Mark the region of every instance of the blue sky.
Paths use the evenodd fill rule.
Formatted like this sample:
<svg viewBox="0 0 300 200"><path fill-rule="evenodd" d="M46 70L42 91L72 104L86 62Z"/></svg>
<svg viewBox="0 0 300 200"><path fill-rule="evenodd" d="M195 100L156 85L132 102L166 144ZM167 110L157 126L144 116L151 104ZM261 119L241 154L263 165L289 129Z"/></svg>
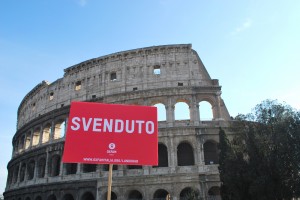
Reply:
<svg viewBox="0 0 300 200"><path fill-rule="evenodd" d="M222 96L231 115L235 116L239 113L249 113L255 105L266 99L277 99L285 102L295 108L300 109L299 75L300 69L300 1L296 0L281 1L261 0L244 1L230 0L226 1L216 0L207 1L201 0L127 0L104 1L94 0L29 0L25 1L9 0L1 0L0 5L0 105L0 122L1 126L0 141L0 194L4 191L6 180L6 166L11 156L11 140L16 130L16 119L17 109L24 96L35 86L43 80L54 81L63 76L63 69L88 59L120 51L156 45L191 43L193 47L198 53L212 78L218 79L222 88Z"/></svg>

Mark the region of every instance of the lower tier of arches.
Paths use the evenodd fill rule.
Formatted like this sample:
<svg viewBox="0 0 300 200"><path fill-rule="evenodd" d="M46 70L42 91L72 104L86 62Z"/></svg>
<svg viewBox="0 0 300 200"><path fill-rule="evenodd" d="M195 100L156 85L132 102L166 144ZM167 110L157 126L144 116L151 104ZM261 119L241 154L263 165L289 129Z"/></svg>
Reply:
<svg viewBox="0 0 300 200"><path fill-rule="evenodd" d="M209 200L221 200L220 195L220 191L218 179L218 175L193 175L189 177L161 177L160 180L153 179L145 180L141 179L123 180L118 180L113 181L111 197L112 200L120 199L123 200L163 200L167 199L174 200L185 200L190 198L190 196L198 197L198 199ZM25 187L19 189L7 191L4 194L5 200L106 200L107 196L107 181L99 179L100 180L62 182L54 184L43 184ZM204 182L202 180L203 176L210 181Z"/></svg>

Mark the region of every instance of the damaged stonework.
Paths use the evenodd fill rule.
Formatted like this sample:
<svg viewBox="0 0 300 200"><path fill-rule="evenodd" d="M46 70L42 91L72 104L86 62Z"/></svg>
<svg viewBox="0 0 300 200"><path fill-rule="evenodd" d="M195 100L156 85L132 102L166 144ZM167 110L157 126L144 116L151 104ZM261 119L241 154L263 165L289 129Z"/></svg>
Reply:
<svg viewBox="0 0 300 200"><path fill-rule="evenodd" d="M102 200L106 199L107 187L108 165L81 164L71 163L65 164L61 162L70 105L71 101L78 101L157 106L159 114L159 141L158 145L159 159L159 166L138 166L114 165L113 175L112 199L158 199L170 196L172 200L179 200L192 191L197 193L200 197L220 199L218 167L218 135L219 127L227 128L231 119L221 95L221 87L216 79L211 78L199 57L197 53L190 44L180 44L149 47L120 52L88 60L65 69L63 77L52 83L44 81L32 89L23 99L18 109L17 130L12 140L13 146L12 158L8 164L8 176L6 188L4 195L6 200ZM208 119L201 117L203 101L212 107L209 111L212 117ZM182 119L183 113L187 113L186 118Z"/></svg>

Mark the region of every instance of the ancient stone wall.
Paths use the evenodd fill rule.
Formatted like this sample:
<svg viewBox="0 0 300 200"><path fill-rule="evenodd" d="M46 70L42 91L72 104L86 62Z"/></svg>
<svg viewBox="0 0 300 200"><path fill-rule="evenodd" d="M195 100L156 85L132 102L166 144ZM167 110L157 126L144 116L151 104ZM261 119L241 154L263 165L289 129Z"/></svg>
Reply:
<svg viewBox="0 0 300 200"><path fill-rule="evenodd" d="M160 113L164 113L163 120L159 121L159 167L143 166L115 166L113 173L113 197L120 199L154 199L165 198L169 194L173 200L183 199L184 195L196 190L202 198L212 197L219 198L218 157L218 151L217 147L219 127L227 128L230 117L225 105L221 97L221 87L216 79L211 79L199 57L189 44L150 47L121 52L89 60L65 69L63 77L51 84L45 81L39 84L25 96L18 109L18 115L17 130L13 138L13 149L12 158L8 165L8 176L5 199L16 200L40 200L65 199L69 200L106 199L107 185L107 165L64 164L61 161L66 127L68 120L69 106L71 101L83 101L158 106ZM208 120L201 118L201 102L210 103L212 118ZM177 119L181 112L187 112L190 116L186 119ZM177 105L184 105L186 110L182 111Z"/></svg>

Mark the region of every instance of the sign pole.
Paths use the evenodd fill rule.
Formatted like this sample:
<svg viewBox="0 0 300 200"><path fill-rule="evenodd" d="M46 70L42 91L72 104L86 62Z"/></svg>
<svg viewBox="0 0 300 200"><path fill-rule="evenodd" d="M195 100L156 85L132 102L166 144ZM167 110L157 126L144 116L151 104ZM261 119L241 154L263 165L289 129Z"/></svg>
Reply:
<svg viewBox="0 0 300 200"><path fill-rule="evenodd" d="M113 164L109 164L109 168L108 183L108 187L107 200L111 200L111 193L112 179L112 174Z"/></svg>

